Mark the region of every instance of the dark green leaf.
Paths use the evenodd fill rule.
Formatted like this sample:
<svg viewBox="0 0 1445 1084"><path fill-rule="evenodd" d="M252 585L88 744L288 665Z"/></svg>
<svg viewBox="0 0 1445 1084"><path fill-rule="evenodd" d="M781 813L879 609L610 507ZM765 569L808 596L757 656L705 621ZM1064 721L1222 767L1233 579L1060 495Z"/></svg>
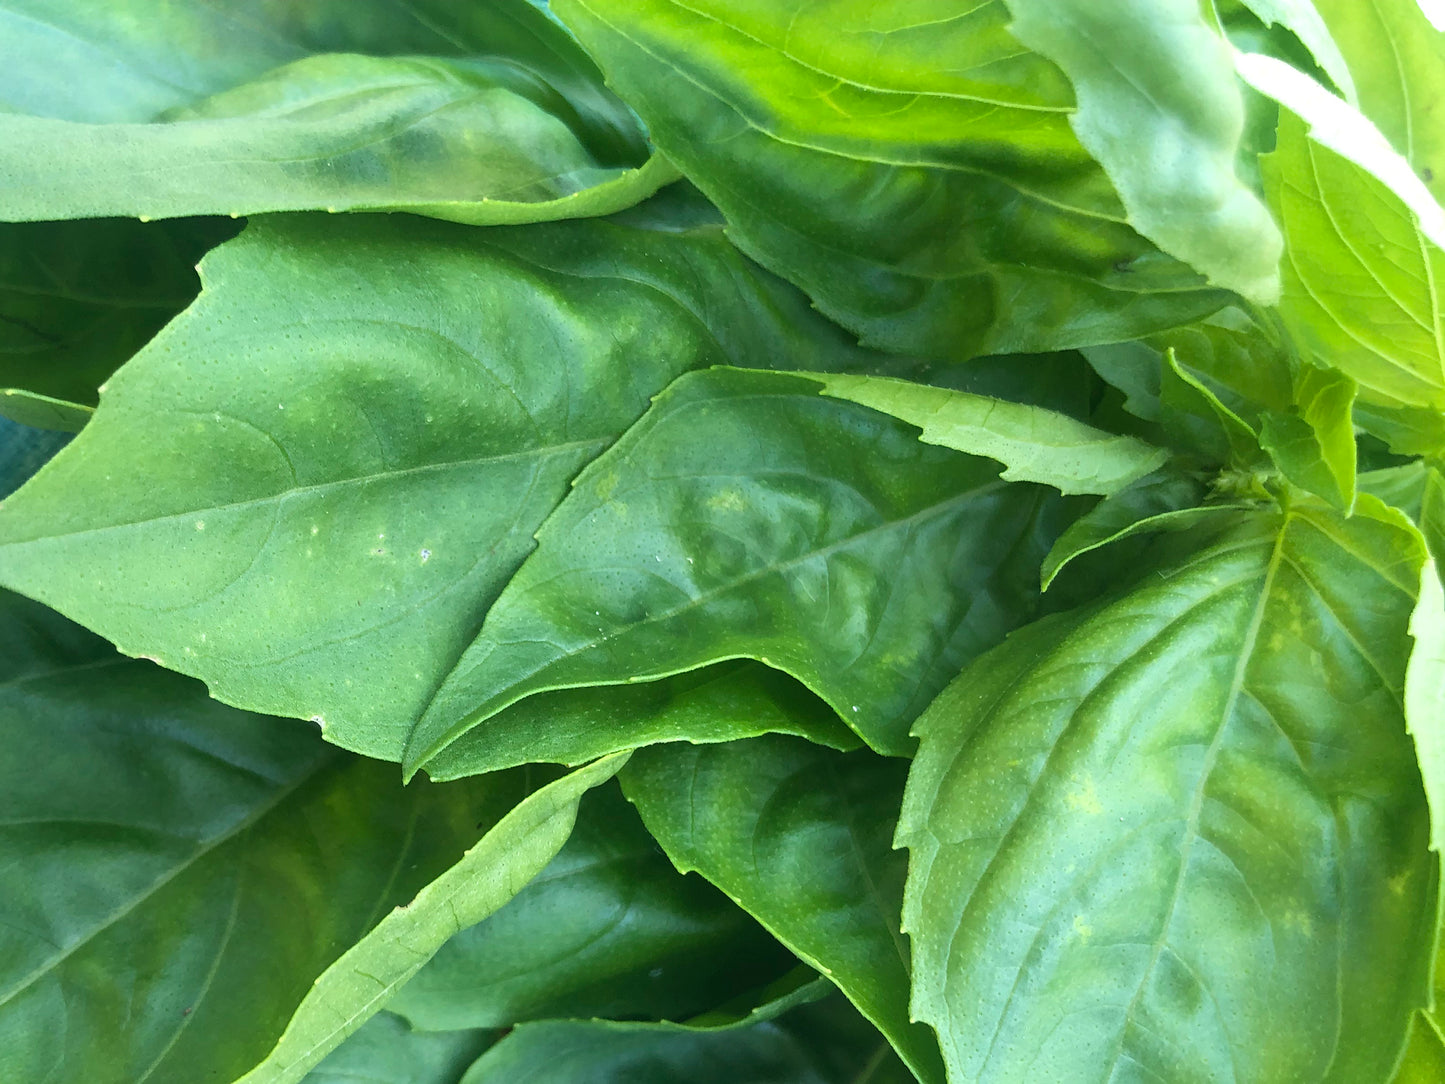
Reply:
<svg viewBox="0 0 1445 1084"><path fill-rule="evenodd" d="M430 0L399 5L376 0L326 0L301 6L270 0L159 9L140 0L119 0L99 6L64 0L35 13L27 0L10 0L0 9L0 217L11 221L112 215L149 217L310 209L405 210L474 224L527 221L608 213L636 202L676 175L661 159L648 162L645 140L625 106L604 90L594 68L555 23L527 0L497 0L461 6Z"/></svg>
<svg viewBox="0 0 1445 1084"><path fill-rule="evenodd" d="M936 1026L951 1074L974 1082L1115 1079L1364 1081L1386 1079L1403 1045L1409 1014L1426 1002L1437 907L1438 862L1428 851L1427 811L1402 713L1407 631L1424 549L1402 516L1365 496L1351 520L1312 500L1248 518L1117 601L1038 622L968 668L920 720L921 749L911 774L898 836L912 851L904 924L914 940L914 1014Z"/></svg>
<svg viewBox="0 0 1445 1084"><path fill-rule="evenodd" d="M679 378L629 433L577 479L570 494L538 532L538 547L494 604L478 637L443 684L408 744L404 765L413 772L462 734L529 694L553 689L654 679L730 658L751 657L790 673L824 698L868 743L883 752L908 752L907 726L961 662L996 642L1036 601L1034 575L1066 505L1043 488L1003 483L993 462L921 444L911 428L866 408L818 396L816 383L793 375L720 369Z"/></svg>
<svg viewBox="0 0 1445 1084"><path fill-rule="evenodd" d="M305 1077L306 1084L458 1084L468 1067L496 1038L496 1031L472 1030L448 1032L413 1032L401 1017L384 1011L372 1018Z"/></svg>
<svg viewBox="0 0 1445 1084"><path fill-rule="evenodd" d="M739 909L702 879L678 874L615 788L606 787L584 797L574 834L550 865L498 913L453 937L386 1007L420 1029L433 1030L504 1026L545 1017L678 1019L692 1016L776 977L796 961Z"/></svg>
<svg viewBox="0 0 1445 1084"><path fill-rule="evenodd" d="M675 375L692 366L780 359L822 370L855 364L863 354L808 309L802 297L741 258L714 227L645 229L595 221L478 231L414 218L266 218L206 258L202 298L113 378L94 421L69 449L0 511L0 578L96 629L123 648L206 680L216 697L257 710L323 720L328 739L370 755L399 760L410 727L473 636L487 607L533 545L532 534L566 492L577 470L619 435Z"/></svg>
<svg viewBox="0 0 1445 1084"><path fill-rule="evenodd" d="M737 901L795 953L830 977L887 1037L921 1080L941 1081L943 1077L934 1036L908 1018L909 953L898 927L907 857L890 846L907 763L862 752L841 754L783 736L705 747L659 746L639 751L623 777L624 790L672 861L683 871L696 870Z"/></svg>
<svg viewBox="0 0 1445 1084"><path fill-rule="evenodd" d="M1439 199L1445 198L1445 134L1438 119L1438 102L1445 89L1445 38L1424 13L1421 0L1312 0L1349 68L1351 88L1356 92L1344 95L1362 109Z"/></svg>
<svg viewBox="0 0 1445 1084"><path fill-rule="evenodd" d="M922 0L902 8L839 1L740 5L722 0L558 0L552 5L599 61L610 82L642 116L657 144L728 215L733 237L745 251L809 291L824 312L861 335L864 342L900 352L965 360L981 353L1043 350L1129 338L1194 318L1223 304L1227 296L1154 248L1127 225L1127 212L1104 174L1069 128L1074 99L1064 73L1012 37L1003 0L991 0L963 9L942 0Z"/></svg>
<svg viewBox="0 0 1445 1084"><path fill-rule="evenodd" d="M400 787L394 767L343 755L296 721L250 716L209 701L199 685L142 661L121 658L102 641L27 600L0 593L0 842L5 886L0 895L0 1077L16 1084L53 1080L124 1084L233 1079L265 1054L318 974L385 914L459 857L482 825L498 819L523 793L520 775L459 784Z"/></svg>
<svg viewBox="0 0 1445 1084"><path fill-rule="evenodd" d="M77 431L97 402L97 388L169 320L193 300L200 287L194 266L206 250L236 232L228 220L194 220L148 224L125 220L0 224L0 390L0 413L26 424Z"/></svg>
<svg viewBox="0 0 1445 1084"><path fill-rule="evenodd" d="M565 843L572 830L580 798L589 789L609 780L627 760L626 753L602 759L539 788L511 809L457 863L424 886L412 901L388 914L318 977L270 1054L235 1084L295 1084L373 1016L452 936L496 912L549 863Z"/></svg>
<svg viewBox="0 0 1445 1084"><path fill-rule="evenodd" d="M0 415L0 501L9 496L71 440L68 433L33 428Z"/></svg>
<svg viewBox="0 0 1445 1084"><path fill-rule="evenodd" d="M557 1021L522 1024L483 1056L464 1077L463 1084L612 1084L676 1084L679 1080L699 1084L911 1084L915 1080L879 1036L842 998L794 1009L775 1020L768 1019L774 1005L725 1028L664 1024L633 1024L602 1021Z"/></svg>

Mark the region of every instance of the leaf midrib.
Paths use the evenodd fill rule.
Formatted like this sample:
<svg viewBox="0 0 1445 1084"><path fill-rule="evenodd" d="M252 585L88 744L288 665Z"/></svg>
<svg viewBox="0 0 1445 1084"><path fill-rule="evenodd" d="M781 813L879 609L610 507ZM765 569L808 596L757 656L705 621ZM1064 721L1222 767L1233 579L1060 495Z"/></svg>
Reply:
<svg viewBox="0 0 1445 1084"><path fill-rule="evenodd" d="M228 503L195 507L138 520L107 524L72 530L57 531L24 539L0 540L0 548L30 545L65 538L150 525L197 515L228 512L254 507L263 507L301 496L328 492L350 486L361 485L403 477L534 457L541 459L584 448L601 447L612 443L611 438L603 437L524 449L516 452L487 455L349 477L310 485L293 487L260 497ZM0 502L1 512L6 502Z"/></svg>
<svg viewBox="0 0 1445 1084"><path fill-rule="evenodd" d="M1147 962L1134 995L1124 1011L1117 1044L1109 1065L1109 1081L1113 1080L1117 1072L1129 1031L1135 1025L1135 1015L1162 953L1188 878L1192 848L1198 840L1206 791L1240 696L1243 691L1265 616L1271 605L1271 594L1276 574L1284 559L1285 542L1289 534L1292 515L1286 508L1273 545L1258 598L1241 644L1230 686L1221 713L1220 722L1205 753L1178 850L1180 857L1177 875Z"/></svg>

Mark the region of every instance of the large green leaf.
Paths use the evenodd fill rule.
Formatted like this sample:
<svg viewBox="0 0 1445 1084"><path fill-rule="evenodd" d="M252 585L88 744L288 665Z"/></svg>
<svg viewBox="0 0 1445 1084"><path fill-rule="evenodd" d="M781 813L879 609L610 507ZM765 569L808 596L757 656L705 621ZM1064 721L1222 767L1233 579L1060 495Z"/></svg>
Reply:
<svg viewBox="0 0 1445 1084"><path fill-rule="evenodd" d="M1058 64L1072 83L1079 104L1070 121L1082 145L1101 164L1118 191L1132 226L1164 250L1196 268L1210 281L1265 305L1278 299L1282 238L1261 201L1236 174L1235 162L1244 129L1245 113L1227 42L1206 21L1197 0L1005 0L1015 19L1009 29L1023 44Z"/></svg>
<svg viewBox="0 0 1445 1084"><path fill-rule="evenodd" d="M696 870L741 904L801 958L823 971L886 1036L921 1080L943 1080L934 1036L908 1018L909 952L898 926L907 857L890 845L908 764L862 752L842 754L782 736L713 746L661 745L637 752L623 777L624 791L642 815L645 824L680 870Z"/></svg>
<svg viewBox="0 0 1445 1084"><path fill-rule="evenodd" d="M803 286L824 312L860 334L865 342L898 351L963 360L984 352L1040 350L1133 337L1216 309L1225 299L1186 267L1162 255L1127 224L1125 207L1068 125L1074 101L1067 79L1051 62L1018 46L1002 0L961 7L945 0L919 0L901 7L840 0L736 3L725 0L558 0L552 5L597 59L611 83L640 112L658 146L727 213L734 240L761 262Z"/></svg>
<svg viewBox="0 0 1445 1084"><path fill-rule="evenodd" d="M1404 518L1365 496L1350 520L1314 501L1252 515L1117 600L1034 624L967 669L918 723L922 746L910 776L898 838L912 850L904 923L914 942L914 1014L937 1027L951 1074L961 1080L1365 1081L1386 1079L1402 1047L1410 1012L1426 1003L1437 906L1438 861L1428 851L1427 811L1401 709L1409 623L1424 548Z"/></svg>
<svg viewBox="0 0 1445 1084"><path fill-rule="evenodd" d="M1241 70L1257 87L1284 100L1275 152L1262 161L1269 198L1287 238L1281 311L1298 345L1320 365L1337 367L1360 384L1362 397L1386 407L1445 408L1445 350L1442 346L1442 286L1445 282L1445 213L1403 159L1364 118L1289 67L1265 57L1245 57Z"/></svg>
<svg viewBox="0 0 1445 1084"><path fill-rule="evenodd" d="M520 774L444 786L400 787L393 766L352 758L328 746L305 724L242 714L208 700L199 685L142 661L120 658L107 644L30 601L0 593L0 867L0 1076L9 1084L64 1080L124 1084L232 1079L264 1056L316 976L386 913L443 870L524 793Z"/></svg>
<svg viewBox="0 0 1445 1084"><path fill-rule="evenodd" d="M679 1019L697 1014L776 977L796 962L736 906L700 878L679 876L614 786L585 797L573 835L550 865L497 914L455 936L386 1006L417 1028L430 1031L505 1026L532 1019L579 1017Z"/></svg>
<svg viewBox="0 0 1445 1084"><path fill-rule="evenodd" d="M826 1001L798 1007L772 1019L788 999L779 999L738 1020L719 1025L623 1023L607 1021L548 1021L521 1025L478 1060L461 1084L605 1084L674 1084L680 1080L700 1084L913 1084L914 1079L879 1035L837 995Z"/></svg>
<svg viewBox="0 0 1445 1084"><path fill-rule="evenodd" d="M857 402L920 427L923 441L998 460L1004 467L1001 477L1009 481L1031 481L1053 486L1065 493L1112 494L1161 466L1169 454L1132 437L1102 431L1063 414L1037 406L892 378L855 374L818 376L826 395Z"/></svg>
<svg viewBox="0 0 1445 1084"><path fill-rule="evenodd" d="M739 257L714 226L645 228L590 221L481 232L408 217L295 217L264 219L205 259L201 298L111 380L95 418L66 452L0 510L0 579L94 628L130 652L204 679L219 698L259 711L322 719L328 739L371 755L398 760L412 723L474 635L486 608L533 545L532 534L565 493L577 470L618 436L674 376L691 366L781 359L822 369L857 363L859 351L809 310L800 295Z"/></svg>
<svg viewBox="0 0 1445 1084"><path fill-rule="evenodd" d="M787 374L719 369L680 377L628 434L578 478L571 493L538 532L538 546L493 606L477 638L442 685L408 743L405 765L412 772L457 738L528 694L556 689L654 679L729 658L750 657L791 673L824 698L870 744L886 753L911 750L906 727L963 661L994 643L1026 614L1035 597L1035 571L1065 509L1061 499L1040 487L1005 484L991 461L921 444L908 426L860 406L818 396L815 381Z"/></svg>
<svg viewBox="0 0 1445 1084"><path fill-rule="evenodd" d="M373 1017L305 1077L306 1084L458 1084L469 1066L495 1041L497 1032L489 1030L467 1030L443 1032L412 1031L398 1015L383 1011Z"/></svg>
<svg viewBox="0 0 1445 1084"><path fill-rule="evenodd" d="M505 814L457 863L424 887L410 903L391 912L315 980L272 1052L236 1084L295 1084L372 1017L454 935L494 913L514 896L554 858L572 831L580 798L589 789L610 779L627 760L627 754L614 754L541 787Z"/></svg>
<svg viewBox="0 0 1445 1084"><path fill-rule="evenodd" d="M602 214L633 204L676 174L660 159L647 163L645 140L625 106L603 89L594 67L554 22L527 0L497 0L460 6L429 0L401 5L375 0L325 0L300 6L275 0L245 0L223 6L157 6L129 0L99 5L6 0L0 14L0 217L11 221L113 215L150 217L311 209L405 210L478 224Z"/></svg>
<svg viewBox="0 0 1445 1084"><path fill-rule="evenodd" d="M36 396L76 405L59 428L79 429L97 401L97 390L111 374L194 298L200 287L194 266L206 250L236 231L227 220L200 220L145 224L127 220L0 224L0 389L0 412L26 424L53 420L37 413Z"/></svg>

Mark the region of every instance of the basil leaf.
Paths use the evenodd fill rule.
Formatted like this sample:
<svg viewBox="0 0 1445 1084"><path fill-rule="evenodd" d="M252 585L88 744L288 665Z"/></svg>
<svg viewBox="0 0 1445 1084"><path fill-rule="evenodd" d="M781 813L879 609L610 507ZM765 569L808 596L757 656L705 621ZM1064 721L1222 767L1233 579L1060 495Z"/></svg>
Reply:
<svg viewBox="0 0 1445 1084"><path fill-rule="evenodd" d="M1402 711L1409 619L1424 549L1403 517L1364 497L1350 520L1310 500L1250 517L1122 597L1032 625L966 670L919 721L920 751L911 771L898 836L912 851L904 919L914 950L913 1013L936 1027L951 1074L977 1082L1144 1075L1182 1081L1229 1079L1352 1081L1387 1078L1403 1045L1410 1012L1426 1003L1437 910L1438 861L1428 850L1427 810Z"/></svg>

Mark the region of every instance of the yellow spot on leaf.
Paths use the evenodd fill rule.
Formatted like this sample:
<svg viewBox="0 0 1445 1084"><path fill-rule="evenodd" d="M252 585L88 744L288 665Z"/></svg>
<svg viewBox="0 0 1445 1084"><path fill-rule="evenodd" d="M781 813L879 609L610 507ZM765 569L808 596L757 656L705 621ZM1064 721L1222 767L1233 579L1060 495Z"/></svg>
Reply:
<svg viewBox="0 0 1445 1084"><path fill-rule="evenodd" d="M1091 815L1099 815L1103 813L1103 807L1100 801L1093 777L1086 777L1081 788L1070 793L1066 796L1066 801L1070 809ZM1078 776L1073 781L1078 782Z"/></svg>

